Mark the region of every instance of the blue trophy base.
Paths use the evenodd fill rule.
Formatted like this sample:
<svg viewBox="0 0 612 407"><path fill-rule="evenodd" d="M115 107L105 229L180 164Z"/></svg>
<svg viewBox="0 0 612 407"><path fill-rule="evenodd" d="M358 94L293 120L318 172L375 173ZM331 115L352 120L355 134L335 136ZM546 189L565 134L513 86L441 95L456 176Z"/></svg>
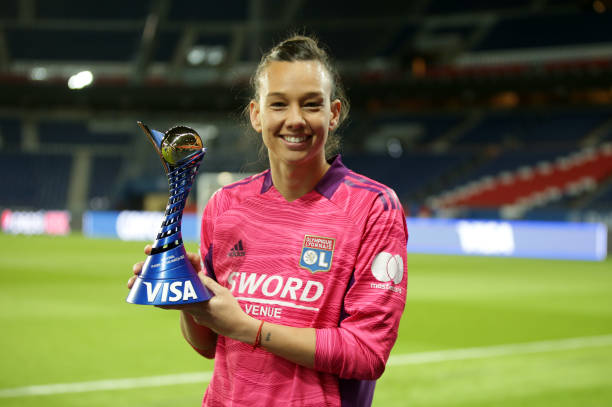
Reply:
<svg viewBox="0 0 612 407"><path fill-rule="evenodd" d="M135 281L127 298L127 302L135 304L148 305L177 305L207 301L213 296L201 282L196 271L187 258L184 246L180 246L164 252L151 255L146 260L141 273Z"/></svg>

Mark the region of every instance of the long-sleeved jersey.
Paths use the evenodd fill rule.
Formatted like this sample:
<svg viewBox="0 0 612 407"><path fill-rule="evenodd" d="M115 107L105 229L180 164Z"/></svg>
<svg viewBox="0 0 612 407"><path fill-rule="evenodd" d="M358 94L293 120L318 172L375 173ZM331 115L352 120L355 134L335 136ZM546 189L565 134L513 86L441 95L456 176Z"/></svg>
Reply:
<svg viewBox="0 0 612 407"><path fill-rule="evenodd" d="M214 373L203 400L204 406L370 406L376 379L382 374L391 349L396 339L400 320L405 305L407 281L406 245L408 236L404 214L394 190L345 168L338 155L314 190L290 203L275 189L269 170L224 187L211 198L203 214L200 250L206 272L231 291L246 313L260 320L296 327L311 327L316 329L315 369L302 367L259 348L221 336L217 340Z"/></svg>

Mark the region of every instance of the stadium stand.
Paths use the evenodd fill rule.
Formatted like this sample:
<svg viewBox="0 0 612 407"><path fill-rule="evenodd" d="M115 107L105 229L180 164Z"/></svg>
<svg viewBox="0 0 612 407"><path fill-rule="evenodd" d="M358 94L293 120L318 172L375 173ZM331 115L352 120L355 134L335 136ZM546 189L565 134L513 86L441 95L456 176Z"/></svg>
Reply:
<svg viewBox="0 0 612 407"><path fill-rule="evenodd" d="M449 192L437 199L432 200L433 205L440 208L465 206L472 207L500 207L506 205L519 205L528 207L554 200L558 200L564 194L575 195L583 191L595 189L598 184L603 182L612 175L612 145L607 144L597 149L589 149L567 156L557 158L554 162L542 162L536 167L525 166L512 172L505 172L495 177L489 176Z"/></svg>
<svg viewBox="0 0 612 407"><path fill-rule="evenodd" d="M72 158L71 154L59 154L0 152L0 171L3 175L0 179L0 188L3 192L1 196L0 206L15 209L65 209L67 204L68 184L70 177Z"/></svg>
<svg viewBox="0 0 612 407"><path fill-rule="evenodd" d="M484 2L476 0L471 0L459 2L451 0L434 0L429 3L428 11L437 14L443 14L460 13L469 10L476 12L481 11L510 9L524 7L529 5L531 1L525 0L502 0L491 3Z"/></svg>
<svg viewBox="0 0 612 407"><path fill-rule="evenodd" d="M40 59L54 61L64 60L78 55L79 59L94 61L103 61L107 60L120 61L126 61L132 58L134 50L138 43L139 34L137 30L129 32L84 31L75 36L73 30L50 30L46 29L26 30L17 28L7 30L6 34L10 48L11 55L19 59ZM69 48L57 47L57 44L70 44Z"/></svg>
<svg viewBox="0 0 612 407"><path fill-rule="evenodd" d="M368 131L372 132L374 137L397 137L412 145L423 146L427 146L440 138L453 128L459 124L464 118L462 114L415 114L379 113L369 118ZM390 130L395 134L385 134ZM349 132L348 137L351 136Z"/></svg>
<svg viewBox="0 0 612 407"><path fill-rule="evenodd" d="M514 18L504 19L497 23L479 45L475 47L475 51L490 50L536 48L566 46L584 44L603 43L612 41L612 34L609 28L610 17L606 15L590 14L578 19L573 15L544 14L522 16Z"/></svg>
<svg viewBox="0 0 612 407"><path fill-rule="evenodd" d="M582 203L580 209L589 210L598 210L607 211L612 210L612 176L597 190Z"/></svg>
<svg viewBox="0 0 612 407"><path fill-rule="evenodd" d="M39 142L43 145L57 144L67 146L83 145L90 146L104 145L105 146L121 146L125 147L131 144L132 140L132 136L123 132L102 132L89 130L85 122L46 120L38 123L38 136Z"/></svg>
<svg viewBox="0 0 612 407"><path fill-rule="evenodd" d="M424 189L465 160L470 158L470 154L458 153L406 153L396 160L386 155L370 155L344 156L343 161L351 168L387 185L393 186L401 200L409 201L414 199L418 194L420 190Z"/></svg>
<svg viewBox="0 0 612 407"><path fill-rule="evenodd" d="M161 130L179 122L209 125L217 132L205 141L209 150L202 171L256 172L262 169L254 143L244 141L240 112L248 101L247 78L262 51L298 27L316 35L329 47L339 66L353 106L349 122L341 131L344 161L353 169L393 187L407 207L419 208L437 198L493 186L496 191L455 202L466 215L481 218L504 216L501 208L553 185L559 189L523 208L523 217L563 218L569 211L609 207L611 175L607 172L608 158L580 173L575 165L571 179L563 176L559 157L571 157L587 148L599 149L612 139L612 91L609 86L612 69L612 12L607 1L564 1L501 0L496 2L439 0L394 3L390 8L359 0L347 5L320 0L288 2L234 0L220 3L109 0L95 3L66 0L57 8L52 2L7 0L0 3L0 147L4 191L0 205L10 207L65 208L74 163L88 169L81 191L86 201L101 197L114 209L137 208L145 194L166 191L160 166L136 126L132 132L128 124L145 119ZM64 81L77 69L91 69L96 76L92 86L78 91L68 90ZM212 63L202 56L213 50L221 52ZM31 169L17 173L17 164L26 162ZM532 173L531 182L519 182L522 174ZM148 36L143 34L148 23L157 21ZM199 50L201 60L194 62L190 52ZM501 180L515 179L512 189ZM587 174L594 182L579 181ZM36 69L44 71L41 77L33 74Z"/></svg>
<svg viewBox="0 0 612 407"><path fill-rule="evenodd" d="M3 149L8 150L14 150L19 148L21 144L21 124L19 120L15 119L0 119L0 145Z"/></svg>
<svg viewBox="0 0 612 407"><path fill-rule="evenodd" d="M121 170L124 159L121 157L103 156L101 157L94 157L89 185L88 199L103 197L109 199L114 196L116 196L115 188L119 185Z"/></svg>
<svg viewBox="0 0 612 407"><path fill-rule="evenodd" d="M560 112L545 110L543 111L529 111L521 112L509 111L489 113L480 123L462 137L461 142L469 144L479 144L486 143L497 144L502 143L527 145L531 147L546 143L548 148L563 146L577 146L579 141L610 118L610 113L605 111L581 111L577 110Z"/></svg>

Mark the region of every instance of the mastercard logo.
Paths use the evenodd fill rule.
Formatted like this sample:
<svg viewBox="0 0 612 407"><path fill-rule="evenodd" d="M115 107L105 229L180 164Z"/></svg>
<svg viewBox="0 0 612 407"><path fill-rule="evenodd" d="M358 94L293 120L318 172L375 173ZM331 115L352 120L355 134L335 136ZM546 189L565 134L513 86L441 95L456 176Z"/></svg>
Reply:
<svg viewBox="0 0 612 407"><path fill-rule="evenodd" d="M380 252L374 259L371 268L373 276L380 282L392 282L395 284L399 284L403 278L403 261L400 255L393 255L387 252Z"/></svg>

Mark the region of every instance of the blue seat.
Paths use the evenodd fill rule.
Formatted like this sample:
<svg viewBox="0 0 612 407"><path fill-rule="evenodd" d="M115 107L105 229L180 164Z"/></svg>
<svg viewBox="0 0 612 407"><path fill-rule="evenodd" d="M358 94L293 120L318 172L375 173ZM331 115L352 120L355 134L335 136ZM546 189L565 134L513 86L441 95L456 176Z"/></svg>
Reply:
<svg viewBox="0 0 612 407"><path fill-rule="evenodd" d="M44 154L12 153L0 152L0 171L3 175L0 179L0 190L4 191L0 196L0 206L16 209L65 209L67 204L68 186L72 162L72 156L68 154Z"/></svg>

